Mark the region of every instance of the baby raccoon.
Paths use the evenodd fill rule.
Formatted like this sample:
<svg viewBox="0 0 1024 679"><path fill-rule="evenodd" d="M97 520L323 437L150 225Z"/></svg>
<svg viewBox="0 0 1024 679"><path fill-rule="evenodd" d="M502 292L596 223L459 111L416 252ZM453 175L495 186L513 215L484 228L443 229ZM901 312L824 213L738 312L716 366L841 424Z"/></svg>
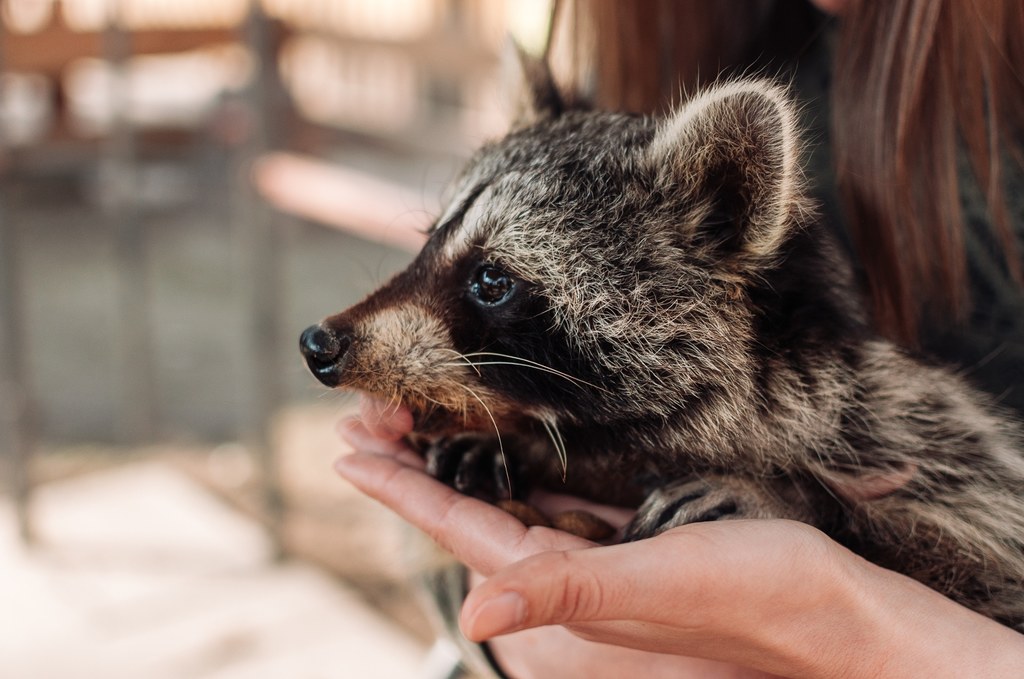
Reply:
<svg viewBox="0 0 1024 679"><path fill-rule="evenodd" d="M408 405L434 475L464 491L495 499L539 487L640 508L625 537L636 540L690 522L744 518L792 518L812 524L874 562L909 575L987 616L1024 631L1024 448L1019 430L958 375L910 356L871 331L843 261L803 196L795 113L783 89L761 80L726 83L705 91L664 120L566 108L546 74L535 68L532 95L517 127L506 137L479 150L463 171L427 243L412 265L363 302L304 331L300 344L312 374L329 387L356 388Z"/></svg>

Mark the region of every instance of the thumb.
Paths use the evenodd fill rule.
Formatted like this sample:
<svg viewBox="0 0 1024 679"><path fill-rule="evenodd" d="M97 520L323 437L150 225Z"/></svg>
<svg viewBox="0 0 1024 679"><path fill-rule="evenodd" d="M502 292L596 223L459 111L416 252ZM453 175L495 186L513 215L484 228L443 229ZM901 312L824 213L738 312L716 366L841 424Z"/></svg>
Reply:
<svg viewBox="0 0 1024 679"><path fill-rule="evenodd" d="M647 603L640 600L634 578L638 565L630 552L612 546L540 553L511 565L494 574L469 594L464 604L460 618L461 631L469 640L482 641L498 635L529 628L547 625L638 618L638 611L647 607Z"/></svg>

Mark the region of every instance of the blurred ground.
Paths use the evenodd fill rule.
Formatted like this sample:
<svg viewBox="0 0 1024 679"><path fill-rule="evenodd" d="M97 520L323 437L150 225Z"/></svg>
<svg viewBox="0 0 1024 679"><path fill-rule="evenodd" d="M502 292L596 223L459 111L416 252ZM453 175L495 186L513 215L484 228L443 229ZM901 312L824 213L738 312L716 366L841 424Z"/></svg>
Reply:
<svg viewBox="0 0 1024 679"><path fill-rule="evenodd" d="M29 552L14 537L9 504L0 502L0 599L5 602L0 622L0 657L4 657L2 676L28 679L57 677L168 678L352 677L390 679L420 676L426 649L423 641L387 622L352 589L313 566L297 561L276 564L270 561L270 545L260 526L229 508L167 462L143 462L47 484L39 489L34 508L39 543Z"/></svg>
<svg viewBox="0 0 1024 679"><path fill-rule="evenodd" d="M148 677L184 678L345 677L400 679L429 676L427 650L435 636L418 598L417 574L436 563L437 556L414 530L337 478L330 468L334 459L347 451L332 432L337 419L349 412L344 406L300 406L284 412L273 427L280 452L280 479L287 509L281 535L291 558L276 564L271 543L260 521L260 471L238 444L187 447L168 445L127 452L92 446L49 451L38 468L42 480L31 506L37 542L29 549L16 540L9 501L0 497L0 597L5 604L0 620L0 676L30 679Z"/></svg>

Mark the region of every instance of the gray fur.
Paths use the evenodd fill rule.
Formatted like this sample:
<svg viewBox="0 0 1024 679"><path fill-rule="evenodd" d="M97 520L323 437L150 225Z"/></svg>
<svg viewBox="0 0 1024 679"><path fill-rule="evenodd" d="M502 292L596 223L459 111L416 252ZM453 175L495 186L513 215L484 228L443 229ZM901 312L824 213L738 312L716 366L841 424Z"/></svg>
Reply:
<svg viewBox="0 0 1024 679"><path fill-rule="evenodd" d="M1024 631L1024 447L1018 426L953 371L918 360L870 331L844 263L803 195L795 115L783 89L765 81L740 81L708 90L664 121L580 110L533 116L507 137L478 151L456 183L451 204L414 265L359 306L326 320L321 327L353 338L334 382L403 400L414 409L418 429L434 440L466 430L490 437L498 431L513 477L607 501L644 502L628 535L637 539L694 520L776 516L806 520L879 564L904 572L986 615ZM517 281L513 301L494 308L468 300L467 289L483 264L494 264Z"/></svg>

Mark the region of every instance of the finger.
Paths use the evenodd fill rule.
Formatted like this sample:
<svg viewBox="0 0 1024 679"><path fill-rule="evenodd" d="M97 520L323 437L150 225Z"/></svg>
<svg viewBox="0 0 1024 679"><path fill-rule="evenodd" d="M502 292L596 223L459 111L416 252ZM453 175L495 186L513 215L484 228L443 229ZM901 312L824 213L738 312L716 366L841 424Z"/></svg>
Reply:
<svg viewBox="0 0 1024 679"><path fill-rule="evenodd" d="M492 575L467 597L460 618L460 626L465 636L473 641L483 641L494 636L539 626L637 618L636 611L627 614L627 599L636 596L634 583L635 569L650 565L638 562L620 545L612 547L542 553L515 564ZM634 548L640 543L631 543Z"/></svg>
<svg viewBox="0 0 1024 679"><path fill-rule="evenodd" d="M726 527L698 523L645 540L584 550L553 551L536 555L493 574L467 597L460 620L463 632L469 639L482 640L511 631L552 624L588 623L598 621L640 621L653 626L667 625L691 630L704 629L720 610L734 610L736 600L750 595L749 573L758 568L758 552L741 546L747 534L757 534L756 522L730 522L738 525ZM729 541L737 541L741 548L730 548Z"/></svg>
<svg viewBox="0 0 1024 679"><path fill-rule="evenodd" d="M393 457L355 453L336 462L336 470L363 492L381 502L429 535L440 545L469 567L486 575L538 552L555 549L571 549L589 546L593 543L559 531L538 527L528 528L503 510L455 491L415 468L403 464Z"/></svg>
<svg viewBox="0 0 1024 679"><path fill-rule="evenodd" d="M785 521L732 521L691 524L646 540L606 547L539 554L495 573L468 595L459 619L465 637L480 642L505 633L551 625L562 625L584 639L656 652L693 656L734 663L777 674L819 676L821 672L807 672L809 658L819 661L822 649L835 644L836 634L859 638L858 623L844 615L847 587L836 587L830 578L847 573L845 567L827 564L822 542L813 528ZM808 652L792 656L793 643Z"/></svg>
<svg viewBox="0 0 1024 679"><path fill-rule="evenodd" d="M338 435L356 451L380 455L389 455L397 458L404 464L421 468L426 465L423 458L410 449L404 442L387 440L376 436L370 432L359 418L347 418L338 422L336 429Z"/></svg>
<svg viewBox="0 0 1024 679"><path fill-rule="evenodd" d="M361 419L366 427L374 436L387 440L395 441L400 439L412 431L413 427L413 420L411 412L397 401L386 401L364 394L361 399L360 406Z"/></svg>

